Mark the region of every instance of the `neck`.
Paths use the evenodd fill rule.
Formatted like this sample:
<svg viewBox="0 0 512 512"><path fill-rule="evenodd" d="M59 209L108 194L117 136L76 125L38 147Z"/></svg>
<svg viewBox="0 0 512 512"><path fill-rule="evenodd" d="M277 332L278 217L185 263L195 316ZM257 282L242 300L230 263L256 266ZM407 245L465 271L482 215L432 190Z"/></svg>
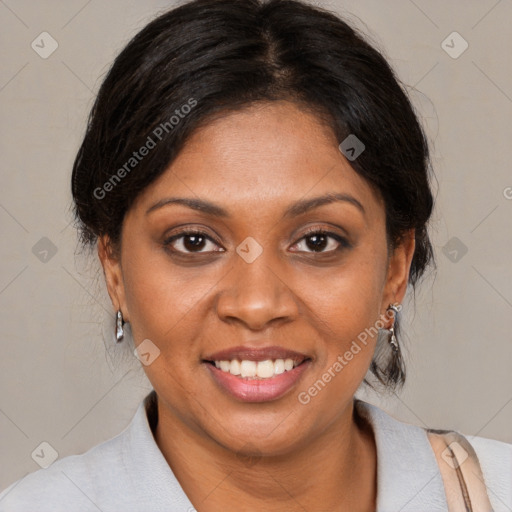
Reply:
<svg viewBox="0 0 512 512"><path fill-rule="evenodd" d="M242 457L211 439L186 426L158 400L159 416L155 434L155 440L185 492L198 512L238 512L264 510L271 512L284 510L291 511L317 510L320 503L322 510L337 511L345 510L370 512L375 510L376 496L376 450L372 429L363 419L358 417L351 401L345 411L318 437L302 444L299 448L279 456L264 456Z"/></svg>

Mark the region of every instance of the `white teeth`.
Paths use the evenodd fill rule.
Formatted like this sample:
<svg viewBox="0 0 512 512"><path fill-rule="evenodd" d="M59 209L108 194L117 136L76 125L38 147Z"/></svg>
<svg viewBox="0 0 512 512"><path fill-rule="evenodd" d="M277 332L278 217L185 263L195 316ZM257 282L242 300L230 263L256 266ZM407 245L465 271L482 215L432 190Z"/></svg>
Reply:
<svg viewBox="0 0 512 512"><path fill-rule="evenodd" d="M230 368L230 373L234 375L240 375L241 373L241 365L239 361L235 359L236 360L231 361Z"/></svg>
<svg viewBox="0 0 512 512"><path fill-rule="evenodd" d="M289 357L288 359L267 360L258 362L249 360L244 360L240 361L236 359L230 361L228 360L215 361L215 366L224 372L229 373L236 376L265 379L271 378L275 376L291 370L299 364Z"/></svg>
<svg viewBox="0 0 512 512"><path fill-rule="evenodd" d="M229 372L230 368L230 362L226 360L221 360L220 363L220 369L225 372Z"/></svg>
<svg viewBox="0 0 512 512"><path fill-rule="evenodd" d="M280 374L284 373L285 369L284 360L282 359L277 359L274 364L274 370L275 374Z"/></svg>
<svg viewBox="0 0 512 512"><path fill-rule="evenodd" d="M274 363L270 360L264 360L266 361L262 361L258 362L257 367L257 376L261 378L269 378L273 376L274 374Z"/></svg>
<svg viewBox="0 0 512 512"><path fill-rule="evenodd" d="M254 361L246 360L242 360L240 364L241 376L244 377L252 377L256 376L257 368L257 363Z"/></svg>

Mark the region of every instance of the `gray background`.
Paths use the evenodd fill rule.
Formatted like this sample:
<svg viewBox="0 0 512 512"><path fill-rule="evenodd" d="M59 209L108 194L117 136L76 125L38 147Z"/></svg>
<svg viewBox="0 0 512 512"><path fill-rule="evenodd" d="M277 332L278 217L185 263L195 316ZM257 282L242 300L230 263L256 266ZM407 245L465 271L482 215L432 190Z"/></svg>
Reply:
<svg viewBox="0 0 512 512"><path fill-rule="evenodd" d="M39 467L30 455L45 440L62 456L81 452L125 429L142 397L151 389L138 361L125 343L121 349L112 345L113 313L104 289L95 256L76 254L76 236L71 222L69 183L70 172L94 95L111 61L128 40L158 12L174 4L168 1L85 0L52 1L0 0L1 67L0 102L2 113L0 215L1 237L0 305L1 345L0 372L0 489ZM437 0L347 1L317 2L346 16L381 48L406 85L424 122L432 147L437 182L437 205L431 226L438 262L437 276L428 278L417 293L416 304L406 303L408 385L399 396L382 397L364 392L360 396L383 407L399 419L424 426L456 429L464 433L512 442L511 326L512 300L512 184L511 159L512 76L510 63L512 8L511 0ZM444 50L441 43L456 30L470 46L455 59ZM44 60L31 46L32 41L47 52L51 41L38 36L45 30L59 43L56 51ZM452 37L446 41L459 54L463 41Z"/></svg>

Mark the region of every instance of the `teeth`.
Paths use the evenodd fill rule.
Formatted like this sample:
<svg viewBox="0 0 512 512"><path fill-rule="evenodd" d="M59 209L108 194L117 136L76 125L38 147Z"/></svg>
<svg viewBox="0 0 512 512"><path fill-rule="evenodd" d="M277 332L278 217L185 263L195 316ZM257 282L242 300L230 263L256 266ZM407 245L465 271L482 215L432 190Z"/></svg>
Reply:
<svg viewBox="0 0 512 512"><path fill-rule="evenodd" d="M263 378L269 378L273 376L274 376L274 364L272 360L265 360L267 361L262 361L258 362L257 366L257 370L256 373L258 377Z"/></svg>
<svg viewBox="0 0 512 512"><path fill-rule="evenodd" d="M237 360L233 360L230 364L230 368L229 370L231 374L236 375L240 375L241 373L241 365L239 361Z"/></svg>
<svg viewBox="0 0 512 512"><path fill-rule="evenodd" d="M279 359L274 362L274 370L275 374L280 374L284 373L285 369L285 364L283 359Z"/></svg>
<svg viewBox="0 0 512 512"><path fill-rule="evenodd" d="M252 377L256 376L257 370L257 362L248 360L244 360L240 362L241 377Z"/></svg>
<svg viewBox="0 0 512 512"><path fill-rule="evenodd" d="M249 360L244 360L240 361L236 359L229 361L227 360L215 361L215 366L225 372L237 376L253 378L267 379L291 370L299 364L289 358L287 359L267 360L258 362Z"/></svg>

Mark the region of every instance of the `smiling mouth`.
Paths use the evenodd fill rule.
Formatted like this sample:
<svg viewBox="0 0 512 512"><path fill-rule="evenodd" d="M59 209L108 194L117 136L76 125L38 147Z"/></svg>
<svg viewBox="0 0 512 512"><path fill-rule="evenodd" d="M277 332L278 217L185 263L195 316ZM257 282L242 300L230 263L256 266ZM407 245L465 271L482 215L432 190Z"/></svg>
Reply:
<svg viewBox="0 0 512 512"><path fill-rule="evenodd" d="M204 360L204 362L214 366L221 371L238 377L245 380L263 380L270 379L290 371L299 366L310 359L306 357L296 358L274 359L269 359L257 361L248 359L238 359Z"/></svg>

